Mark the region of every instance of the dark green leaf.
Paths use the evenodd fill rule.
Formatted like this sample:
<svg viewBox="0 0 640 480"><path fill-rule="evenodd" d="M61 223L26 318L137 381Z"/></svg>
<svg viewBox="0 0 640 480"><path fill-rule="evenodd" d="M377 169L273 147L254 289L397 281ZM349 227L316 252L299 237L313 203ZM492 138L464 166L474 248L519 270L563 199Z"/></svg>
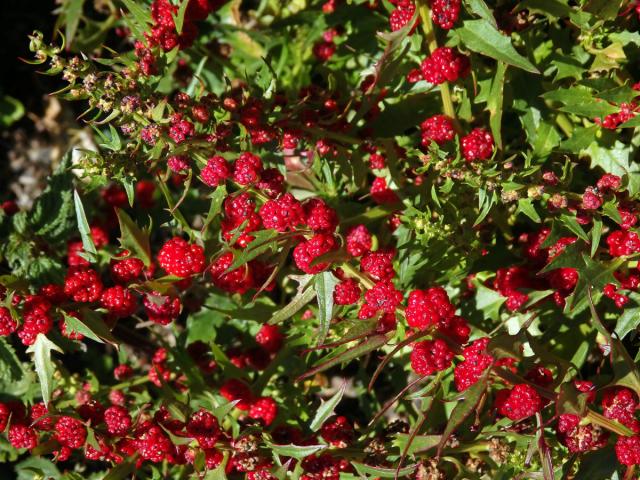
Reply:
<svg viewBox="0 0 640 480"><path fill-rule="evenodd" d="M468 20L463 22L463 27L456 30L466 48L485 55L508 64L532 73L540 73L537 69L529 60L518 53L513 46L510 38L499 31L485 19L478 20Z"/></svg>

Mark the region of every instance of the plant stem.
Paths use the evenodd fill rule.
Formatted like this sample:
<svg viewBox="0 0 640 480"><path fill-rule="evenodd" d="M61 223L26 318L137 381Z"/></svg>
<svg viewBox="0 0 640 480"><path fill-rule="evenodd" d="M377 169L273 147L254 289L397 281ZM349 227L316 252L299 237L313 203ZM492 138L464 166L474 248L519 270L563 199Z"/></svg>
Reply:
<svg viewBox="0 0 640 480"><path fill-rule="evenodd" d="M418 0L419 13L422 21L421 22L424 33L430 53L433 53L438 47L438 45L431 17L430 8L426 0ZM461 128L456 115L451 95L451 91L448 82L445 82L439 85L443 106L443 113L451 118L457 131L460 132Z"/></svg>

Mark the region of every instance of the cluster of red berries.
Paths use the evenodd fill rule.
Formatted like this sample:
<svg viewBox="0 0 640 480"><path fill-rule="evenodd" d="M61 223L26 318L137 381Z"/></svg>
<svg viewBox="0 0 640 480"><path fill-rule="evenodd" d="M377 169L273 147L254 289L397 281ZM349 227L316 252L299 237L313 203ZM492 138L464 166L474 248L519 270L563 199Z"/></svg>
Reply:
<svg viewBox="0 0 640 480"><path fill-rule="evenodd" d="M460 139L462 154L467 162L490 159L494 151L494 140L492 134L483 128L475 128L471 132ZM451 119L444 115L435 115L422 122L420 126L422 139L422 147L428 147L433 142L441 146L452 140L456 137L456 133L454 125Z"/></svg>
<svg viewBox="0 0 640 480"><path fill-rule="evenodd" d="M443 29L447 30L452 29L459 17L461 6L461 0L430 0L431 12L431 17L434 23ZM389 17L390 26L392 31L396 31L401 29L407 25L413 18L416 13L416 3L412 0L390 0L395 7ZM420 20L418 17L410 33L412 34Z"/></svg>

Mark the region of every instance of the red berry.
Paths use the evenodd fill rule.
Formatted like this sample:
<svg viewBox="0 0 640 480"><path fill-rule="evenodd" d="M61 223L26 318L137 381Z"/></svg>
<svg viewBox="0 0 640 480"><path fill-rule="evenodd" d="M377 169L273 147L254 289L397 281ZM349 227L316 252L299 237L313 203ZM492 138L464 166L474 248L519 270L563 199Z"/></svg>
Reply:
<svg viewBox="0 0 640 480"><path fill-rule="evenodd" d="M119 285L116 285L103 291L101 298L101 303L103 307L107 309L109 313L117 317L122 318L130 316L134 313L137 307L137 300L130 290Z"/></svg>
<svg viewBox="0 0 640 480"><path fill-rule="evenodd" d="M7 336L14 332L17 328L17 321L12 317L11 313L8 308L4 307L0 307L0 336Z"/></svg>
<svg viewBox="0 0 640 480"><path fill-rule="evenodd" d="M395 249L391 248L384 249L381 249L374 252L368 251L361 257L360 270L370 275L376 281L392 279L395 274L393 266L393 259L395 255Z"/></svg>
<svg viewBox="0 0 640 480"><path fill-rule="evenodd" d="M616 257L623 256L627 256L640 251L640 239L637 233L623 230L618 230L613 232L607 237L606 242L609 248L610 255Z"/></svg>
<svg viewBox="0 0 640 480"><path fill-rule="evenodd" d="M210 272L214 285L224 291L243 294L253 287L254 281L252 271L248 263L228 272L229 267L233 264L234 258L233 252L226 252L211 265Z"/></svg>
<svg viewBox="0 0 640 480"><path fill-rule="evenodd" d="M21 449L25 448L28 449L32 449L36 447L38 443L38 435L33 428L23 424L15 423L10 426L8 434L8 439L10 443L14 448Z"/></svg>
<svg viewBox="0 0 640 480"><path fill-rule="evenodd" d="M333 294L335 304L340 305L351 305L356 303L360 300L361 292L359 282L354 279L347 278L336 285Z"/></svg>
<svg viewBox="0 0 640 480"><path fill-rule="evenodd" d="M384 280L377 283L370 289L365 292L365 308L365 313L367 310L380 311L390 314L394 313L396 308L399 306L402 300L402 292L397 290L391 281L387 280Z"/></svg>
<svg viewBox="0 0 640 480"><path fill-rule="evenodd" d="M287 193L274 200L269 200L260 208L259 213L265 228L270 228L280 232L288 230L293 230L299 225L304 223L305 219L304 210L302 204L289 193Z"/></svg>
<svg viewBox="0 0 640 480"><path fill-rule="evenodd" d="M388 188L385 178L381 177L376 177L372 183L370 191L372 199L379 204L390 204L399 202L399 198L395 192L392 189Z"/></svg>
<svg viewBox="0 0 640 480"><path fill-rule="evenodd" d="M216 417L212 414L202 409L191 415L186 426L187 433L192 437L195 438L201 447L207 449L214 448L218 438L220 435L220 428Z"/></svg>
<svg viewBox="0 0 640 480"><path fill-rule="evenodd" d="M360 256L371 249L372 245L372 237L365 225L357 225L349 230L346 236L346 248L348 253L353 256L356 257Z"/></svg>
<svg viewBox="0 0 640 480"><path fill-rule="evenodd" d="M104 422L107 428L107 430L111 435L122 436L128 432L132 424L132 419L127 409L121 406L114 405L106 409L104 413Z"/></svg>
<svg viewBox="0 0 640 480"><path fill-rule="evenodd" d="M582 208L586 210L597 210L603 203L602 195L596 190L592 187L587 187L582 197Z"/></svg>
<svg viewBox="0 0 640 480"><path fill-rule="evenodd" d="M50 313L51 305L47 300L40 296L35 295L27 298L24 304L22 314L23 318L23 322L17 333L19 337L24 345L32 345L40 333L47 334L53 325L53 320Z"/></svg>
<svg viewBox="0 0 640 480"><path fill-rule="evenodd" d="M436 85L446 82L454 82L468 74L470 70L470 63L467 57L458 53L449 47L440 47L433 51L431 55L421 62L420 69L425 80L430 83Z"/></svg>
<svg viewBox="0 0 640 480"><path fill-rule="evenodd" d="M237 379L229 379L220 387L220 394L229 401L239 400L236 406L238 409L245 410L249 410L253 397L249 388L245 383Z"/></svg>
<svg viewBox="0 0 640 480"><path fill-rule="evenodd" d="M460 0L433 0L431 6L431 16L434 23L447 30L452 28L457 20L459 15L461 3Z"/></svg>
<svg viewBox="0 0 640 480"><path fill-rule="evenodd" d="M103 286L98 273L90 269L71 270L65 279L64 291L66 295L76 302L94 302L98 300L102 292Z"/></svg>
<svg viewBox="0 0 640 480"><path fill-rule="evenodd" d="M311 230L317 233L333 233L338 225L338 218L334 209L327 206L325 202L320 199L314 198L306 201L304 205L304 210L306 218L306 223Z"/></svg>
<svg viewBox="0 0 640 480"><path fill-rule="evenodd" d="M63 446L65 446L71 449L81 448L84 444L86 439L86 428L80 421L72 417L66 416L62 416L57 421L55 425L55 439Z"/></svg>
<svg viewBox="0 0 640 480"><path fill-rule="evenodd" d="M204 249L198 245L191 244L179 237L175 237L165 243L158 254L158 261L161 267L170 274L183 278L203 272L205 265Z"/></svg>
<svg viewBox="0 0 640 480"><path fill-rule="evenodd" d="M125 364L122 364L117 366L114 370L114 378L119 381L125 380L131 378L133 374L133 370L130 366Z"/></svg>
<svg viewBox="0 0 640 480"><path fill-rule="evenodd" d="M452 140L455 136L455 131L453 123L450 118L444 115L436 115L427 119L420 125L422 138L422 145L427 148L431 143L433 141L440 145Z"/></svg>
<svg viewBox="0 0 640 480"><path fill-rule="evenodd" d="M170 170L176 173L183 173L187 172L190 168L190 162L188 157L180 155L175 155L167 158L167 164Z"/></svg>
<svg viewBox="0 0 640 480"><path fill-rule="evenodd" d="M477 160L487 160L492 156L494 147L494 141L491 133L481 128L475 128L469 134L462 138L461 142L463 155L466 161L470 162Z"/></svg>
<svg viewBox="0 0 640 480"><path fill-rule="evenodd" d="M257 156L248 152L246 152L241 154L234 164L233 179L236 182L241 185L249 185L257 182L263 169L262 163L261 159Z"/></svg>
<svg viewBox="0 0 640 480"><path fill-rule="evenodd" d="M254 401L251 405L248 413L249 417L258 420L262 420L265 426L270 426L276 418L278 410L275 400L269 397L261 397Z"/></svg>
<svg viewBox="0 0 640 480"><path fill-rule="evenodd" d="M631 437L619 436L615 445L615 451L619 462L624 465L628 466L640 464L640 436L636 435Z"/></svg>
<svg viewBox="0 0 640 480"><path fill-rule="evenodd" d="M143 297L143 304L148 318L155 323L162 325L166 325L177 318L180 313L182 306L180 298L162 295L157 292L151 292Z"/></svg>
<svg viewBox="0 0 640 480"><path fill-rule="evenodd" d="M640 423L635 417L635 412L639 405L635 394L629 389L623 387L619 387L606 390L603 397L602 402L603 415L607 418L615 420L630 428L636 433L640 433Z"/></svg>
<svg viewBox="0 0 640 480"><path fill-rule="evenodd" d="M421 330L433 325L437 325L452 318L455 312L455 308L450 302L447 294L445 290L439 287L434 287L427 290L414 290L409 294L406 311L405 310L408 325Z"/></svg>
<svg viewBox="0 0 640 480"><path fill-rule="evenodd" d="M486 337L475 341L468 347L463 350L464 361L455 367L454 372L454 380L458 391L464 391L472 385L476 383L485 371L493 362L493 357L485 352L486 347L490 339Z"/></svg>
<svg viewBox="0 0 640 480"><path fill-rule="evenodd" d="M391 13L389 19L390 26L392 31L396 31L401 29L409 23L415 14L416 8L415 4L412 2L406 2L402 5L398 4L396 8ZM413 33L419 22L417 18L414 25L409 33Z"/></svg>
<svg viewBox="0 0 640 480"><path fill-rule="evenodd" d="M277 326L275 325L264 324L257 333L255 338L257 343L269 353L277 353L281 348L283 343L284 337Z"/></svg>
<svg viewBox="0 0 640 480"><path fill-rule="evenodd" d="M597 187L599 191L605 192L608 190L618 190L620 187L622 182L620 177L616 175L607 173L602 176L597 182Z"/></svg>
<svg viewBox="0 0 640 480"><path fill-rule="evenodd" d="M201 171L201 177L203 182L210 187L214 187L220 185L231 176L231 166L222 156L214 156L208 160L206 166Z"/></svg>
<svg viewBox="0 0 640 480"><path fill-rule="evenodd" d="M110 265L111 277L115 283L126 285L140 278L144 270L144 264L142 260L134 257L130 257L122 260L112 260Z"/></svg>
<svg viewBox="0 0 640 480"><path fill-rule="evenodd" d="M430 375L436 372L447 369L451 365L454 354L443 340L437 339L432 341L426 340L415 344L411 353L411 366L414 371L421 375Z"/></svg>
<svg viewBox="0 0 640 480"><path fill-rule="evenodd" d="M355 435L353 426L345 416L337 416L324 423L320 431L320 435L326 442L335 447L340 448L345 448L353 442Z"/></svg>
<svg viewBox="0 0 640 480"><path fill-rule="evenodd" d="M168 437L159 426L151 426L137 437L134 442L136 448L141 457L146 460L157 463L162 462L172 449L173 445Z"/></svg>
<svg viewBox="0 0 640 480"><path fill-rule="evenodd" d="M308 274L316 274L321 272L329 267L329 262L322 262L310 265L316 258L329 252L336 248L336 241L333 235L319 233L307 240L303 240L294 248L293 257L298 268Z"/></svg>
<svg viewBox="0 0 640 480"><path fill-rule="evenodd" d="M521 420L535 414L541 410L542 406L542 401L539 395L534 388L527 384L517 384L510 390L505 389L499 391L496 399L496 403L499 414L515 421Z"/></svg>

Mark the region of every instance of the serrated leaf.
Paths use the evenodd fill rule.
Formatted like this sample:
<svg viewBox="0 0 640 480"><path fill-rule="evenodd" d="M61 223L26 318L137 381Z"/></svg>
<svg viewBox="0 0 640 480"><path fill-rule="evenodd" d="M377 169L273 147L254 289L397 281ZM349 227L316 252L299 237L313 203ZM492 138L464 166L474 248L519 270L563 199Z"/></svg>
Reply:
<svg viewBox="0 0 640 480"><path fill-rule="evenodd" d="M465 0L465 5L469 12L474 14L489 22L492 26L497 28L497 24L491 10L487 5L484 0Z"/></svg>
<svg viewBox="0 0 640 480"><path fill-rule="evenodd" d="M151 255L151 250L148 231L142 229L136 225L129 215L119 208L115 208L119 223L121 235L119 239L122 248L129 251L131 255L140 259L148 268L152 263Z"/></svg>
<svg viewBox="0 0 640 480"><path fill-rule="evenodd" d="M331 271L325 271L315 277L315 288L318 305L318 318L320 325L318 334L317 345L323 345L329 331L331 321L333 317L333 311L334 303L333 294L338 281Z"/></svg>
<svg viewBox="0 0 640 480"><path fill-rule="evenodd" d="M518 207L515 213L523 213L533 221L537 223L541 223L541 219L534 206L532 199L528 198L521 198L518 202Z"/></svg>
<svg viewBox="0 0 640 480"><path fill-rule="evenodd" d="M346 384L344 381L343 383L336 393L328 400L322 402L315 415L310 425L310 429L315 432L319 430L327 419L334 414L334 410L341 400L344 394L346 388Z"/></svg>
<svg viewBox="0 0 640 480"><path fill-rule="evenodd" d="M33 354L33 358L41 389L43 402L48 405L51 398L51 394L53 389L53 376L55 369L51 356L51 351L63 352L60 348L43 334L39 333L34 344L27 349L27 352Z"/></svg>
<svg viewBox="0 0 640 480"><path fill-rule="evenodd" d="M65 29L65 37L66 43L70 46L73 44L83 10L84 0L65 0L63 6L63 10Z"/></svg>
<svg viewBox="0 0 640 480"><path fill-rule="evenodd" d="M463 27L456 30L465 47L471 50L532 73L540 73L537 69L529 60L518 53L513 46L510 38L499 31L485 19L478 20L468 20L463 22Z"/></svg>

